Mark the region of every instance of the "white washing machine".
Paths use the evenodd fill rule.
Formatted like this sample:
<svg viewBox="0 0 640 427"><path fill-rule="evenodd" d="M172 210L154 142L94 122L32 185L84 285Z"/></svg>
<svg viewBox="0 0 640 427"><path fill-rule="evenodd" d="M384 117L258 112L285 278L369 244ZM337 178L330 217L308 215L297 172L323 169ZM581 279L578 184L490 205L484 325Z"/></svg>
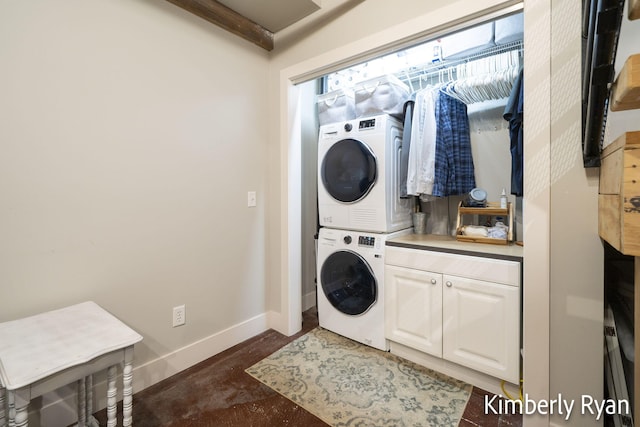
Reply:
<svg viewBox="0 0 640 427"><path fill-rule="evenodd" d="M389 351L388 342L385 338L384 315L384 253L386 240L401 235L411 233L411 228L385 234L333 229L324 227L319 230L317 257L318 285L317 293L319 326L356 341L384 351Z"/></svg>
<svg viewBox="0 0 640 427"><path fill-rule="evenodd" d="M381 115L325 125L320 128L318 146L318 199L319 221L321 226L332 228L386 233L411 227L412 198L400 198L400 168L403 126L398 120L388 115Z"/></svg>

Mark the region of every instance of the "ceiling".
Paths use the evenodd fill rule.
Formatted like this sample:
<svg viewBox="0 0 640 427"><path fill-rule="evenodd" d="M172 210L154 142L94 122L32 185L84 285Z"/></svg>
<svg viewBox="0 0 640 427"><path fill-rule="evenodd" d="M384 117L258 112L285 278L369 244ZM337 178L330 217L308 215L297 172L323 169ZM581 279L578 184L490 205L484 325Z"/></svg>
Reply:
<svg viewBox="0 0 640 427"><path fill-rule="evenodd" d="M273 43L274 33L278 32L315 13L321 15L329 11L332 7L321 8L321 3L325 0L192 0L166 0L212 23L269 51L273 49ZM336 4L347 3L351 0L336 0L329 2Z"/></svg>

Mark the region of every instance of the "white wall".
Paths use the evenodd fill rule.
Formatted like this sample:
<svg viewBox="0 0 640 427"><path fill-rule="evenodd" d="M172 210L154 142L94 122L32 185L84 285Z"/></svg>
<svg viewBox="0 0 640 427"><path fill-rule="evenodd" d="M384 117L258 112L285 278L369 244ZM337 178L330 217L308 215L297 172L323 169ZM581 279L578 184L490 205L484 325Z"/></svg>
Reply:
<svg viewBox="0 0 640 427"><path fill-rule="evenodd" d="M599 168L584 169L582 159L581 142L581 81L577 77L581 72L581 2L577 0L556 0L552 2L551 27L551 85L550 202L549 246L550 272L550 397L557 397L558 393L579 403L583 395L589 395L597 399L603 399L603 353L602 349L603 311L603 247L598 235L598 208L597 204ZM579 426L602 425L602 420L598 421L589 414L583 416L576 409L568 424L562 416L551 417L554 424Z"/></svg>
<svg viewBox="0 0 640 427"><path fill-rule="evenodd" d="M319 90L320 81L313 80L300 85L301 93L301 120L304 124L301 137L302 149L301 157L302 181L304 185L304 190L302 194L302 222L301 251L302 267L301 272L302 312L316 306L316 260L315 237L318 227L317 193L318 157L317 152L319 123L318 123L315 97Z"/></svg>
<svg viewBox="0 0 640 427"><path fill-rule="evenodd" d="M143 387L266 328L265 214L267 202L266 161L268 129L267 52L165 1L93 0L59 1L0 2L0 197L0 322L87 300L95 300L145 337L135 350L135 363L138 367L191 345L208 347L202 352L182 359L174 357L153 365L153 372L136 377L135 387ZM186 326L171 328L172 306L186 304ZM258 207L247 209L247 190L257 191ZM246 323L254 329L237 331L232 327Z"/></svg>

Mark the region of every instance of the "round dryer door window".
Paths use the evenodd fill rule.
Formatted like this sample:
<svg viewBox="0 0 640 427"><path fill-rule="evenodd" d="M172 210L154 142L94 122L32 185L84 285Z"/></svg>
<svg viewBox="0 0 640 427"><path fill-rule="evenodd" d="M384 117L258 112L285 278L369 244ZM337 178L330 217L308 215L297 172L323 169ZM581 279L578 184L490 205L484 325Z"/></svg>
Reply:
<svg viewBox="0 0 640 427"><path fill-rule="evenodd" d="M331 254L324 262L321 269L321 283L324 294L333 307L346 315L358 315L364 313L377 301L377 284L374 274L366 261L356 253L348 251L338 251Z"/></svg>
<svg viewBox="0 0 640 427"><path fill-rule="evenodd" d="M325 154L321 167L321 177L326 190L336 200L348 203L355 202L365 197L374 185L377 177L377 168L375 156L370 148L362 142L352 139L343 139L332 145Z"/></svg>

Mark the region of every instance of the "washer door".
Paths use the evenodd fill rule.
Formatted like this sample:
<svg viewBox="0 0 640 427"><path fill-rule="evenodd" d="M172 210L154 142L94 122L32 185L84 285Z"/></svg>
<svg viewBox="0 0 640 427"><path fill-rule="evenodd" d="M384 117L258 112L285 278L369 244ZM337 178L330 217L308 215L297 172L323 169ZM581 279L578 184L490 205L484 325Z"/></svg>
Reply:
<svg viewBox="0 0 640 427"><path fill-rule="evenodd" d="M344 139L337 142L330 147L324 156L321 167L321 179L326 190L333 198L341 202L352 203L364 198L369 192L375 183L377 176L377 168L376 159L369 146L360 141L353 139Z"/></svg>
<svg viewBox="0 0 640 427"><path fill-rule="evenodd" d="M339 311L348 315L358 315L366 312L377 301L377 283L373 272L367 262L359 255L350 251L337 251L328 256L322 265L320 278L323 292L329 302Z"/></svg>

